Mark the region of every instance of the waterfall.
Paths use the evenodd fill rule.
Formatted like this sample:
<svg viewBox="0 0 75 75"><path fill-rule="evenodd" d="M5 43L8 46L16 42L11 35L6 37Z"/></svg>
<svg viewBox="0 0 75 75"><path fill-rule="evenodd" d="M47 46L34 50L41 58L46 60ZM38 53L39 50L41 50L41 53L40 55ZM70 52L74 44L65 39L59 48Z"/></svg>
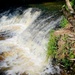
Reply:
<svg viewBox="0 0 75 75"><path fill-rule="evenodd" d="M56 71L52 66L50 60L47 60L47 56L46 51L47 51L46 47L48 40L49 31L54 28L58 25L59 25L60 21L63 18L55 12L51 14L47 13L44 12L37 8L29 8L25 10L22 10L22 8L17 8L19 9L14 10L14 12L11 12L11 10L6 11L0 14L0 74L1 75L1 73L4 73L6 75L21 75L22 73L26 73L23 75L27 74L25 75L50 75L51 72L53 74L57 72L59 73L59 71ZM57 66L56 67L59 69Z"/></svg>

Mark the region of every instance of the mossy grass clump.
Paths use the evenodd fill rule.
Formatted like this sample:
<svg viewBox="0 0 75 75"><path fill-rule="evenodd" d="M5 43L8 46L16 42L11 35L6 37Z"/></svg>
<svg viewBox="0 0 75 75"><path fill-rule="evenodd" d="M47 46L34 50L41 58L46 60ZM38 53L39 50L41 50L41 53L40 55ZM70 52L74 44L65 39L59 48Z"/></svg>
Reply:
<svg viewBox="0 0 75 75"><path fill-rule="evenodd" d="M48 59L51 55L51 57L55 57L56 55L56 54L58 47L57 45L58 37L57 38L54 34L54 30L53 29L50 33L50 36L49 41L47 47L47 55Z"/></svg>
<svg viewBox="0 0 75 75"><path fill-rule="evenodd" d="M63 16L62 21L61 19L60 26L61 28L65 28L67 25L68 24L68 20Z"/></svg>

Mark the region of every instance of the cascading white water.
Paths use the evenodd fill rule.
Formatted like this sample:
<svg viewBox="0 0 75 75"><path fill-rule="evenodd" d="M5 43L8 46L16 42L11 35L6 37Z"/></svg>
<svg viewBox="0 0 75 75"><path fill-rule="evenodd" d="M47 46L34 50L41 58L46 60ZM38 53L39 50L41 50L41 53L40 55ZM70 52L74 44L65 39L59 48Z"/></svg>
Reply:
<svg viewBox="0 0 75 75"><path fill-rule="evenodd" d="M0 64L0 70L1 72L5 72L5 75L19 75L23 73L25 73L29 75L44 75L52 73L52 74L56 72L53 68L51 64L51 62L47 61L46 51L47 49L46 50L46 45L48 41L48 37L47 36L50 30L56 27L57 23L58 25L61 19L61 17L57 16L57 19L54 18L54 15L46 16L47 15L42 15L42 11L38 9L34 8L30 8L26 10L21 14L19 14L19 9L15 10L16 11L12 14L11 12L10 14L10 10L1 14L2 17L0 19L0 37L2 37L5 39L1 39L0 42L0 59L1 57ZM47 66L47 70L44 71L44 70Z"/></svg>

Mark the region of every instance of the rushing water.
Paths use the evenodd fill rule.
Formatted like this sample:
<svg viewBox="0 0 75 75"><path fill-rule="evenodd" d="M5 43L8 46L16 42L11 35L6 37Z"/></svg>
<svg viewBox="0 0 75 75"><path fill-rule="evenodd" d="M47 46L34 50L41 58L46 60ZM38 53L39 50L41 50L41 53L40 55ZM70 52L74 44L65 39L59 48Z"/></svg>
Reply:
<svg viewBox="0 0 75 75"><path fill-rule="evenodd" d="M50 75L50 73L54 74L55 72L59 73L59 69L56 65L57 70L54 69L51 64L50 59L49 61L47 60L46 49L47 51L46 47L48 40L48 35L50 30L54 28L58 25L59 25L59 23L62 17L58 15L57 14L57 13L48 14L48 13L43 12L39 9L35 8L31 8L24 10L21 9L23 8L19 8L15 10L11 14L11 10L9 10L5 12L0 14L0 75L1 75L4 71L5 75L19 75L23 73L25 73L29 75Z"/></svg>

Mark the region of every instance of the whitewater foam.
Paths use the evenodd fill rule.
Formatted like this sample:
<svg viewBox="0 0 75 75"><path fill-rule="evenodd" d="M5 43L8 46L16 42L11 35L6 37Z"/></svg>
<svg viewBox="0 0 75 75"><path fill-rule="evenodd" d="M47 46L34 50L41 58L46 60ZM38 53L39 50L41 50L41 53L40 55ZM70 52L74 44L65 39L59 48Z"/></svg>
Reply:
<svg viewBox="0 0 75 75"><path fill-rule="evenodd" d="M3 15L0 20L0 37L4 37L6 39L0 40L0 53L1 57L0 58L3 58L3 60L1 60L0 65L0 69L3 73L4 71L6 75L19 75L23 73L25 73L29 75L41 75L41 74L45 75L46 73L49 74L53 70L51 66L49 66L51 64L48 60L47 62L46 51L46 46L45 46L47 43L48 38L46 37L50 30L56 27L57 23L58 25L61 19L61 17L57 17L59 18L52 20L50 19L54 16L50 16L46 18L39 18L41 14L41 10L37 9L36 10L31 8L28 9L22 12L24 13L20 15L19 14L18 12L14 15L13 16L10 12L8 15L5 15L1 14ZM47 70L43 72L44 68L47 67L47 64L49 68L47 72ZM4 68L5 68L5 70L1 70ZM19 10L15 10L17 11Z"/></svg>

